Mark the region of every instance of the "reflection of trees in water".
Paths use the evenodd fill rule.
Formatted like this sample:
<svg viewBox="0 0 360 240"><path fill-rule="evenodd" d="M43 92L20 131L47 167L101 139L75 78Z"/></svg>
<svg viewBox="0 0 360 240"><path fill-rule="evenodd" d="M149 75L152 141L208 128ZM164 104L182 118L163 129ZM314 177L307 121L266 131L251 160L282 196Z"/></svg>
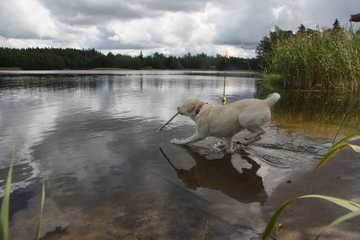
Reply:
<svg viewBox="0 0 360 240"><path fill-rule="evenodd" d="M242 203L263 202L268 198L264 188L262 178L256 174L260 167L254 160L247 156L242 156L243 159L246 159L249 164L251 164L251 168L242 168L240 173L233 165L231 161L233 155L225 154L222 158L209 160L204 156L202 156L189 148L188 146L183 146L195 161L195 165L191 168L187 170L183 169L177 169L171 162L161 149L160 149L164 156L177 173L180 180L182 180L187 188L194 190L201 187L220 191L224 194Z"/></svg>
<svg viewBox="0 0 360 240"><path fill-rule="evenodd" d="M0 89L39 89L39 91L46 89L46 90L51 89L87 89L94 90L103 86L103 82L98 80L95 76L79 75L66 75L66 76L58 74L50 75L25 75L3 76L0 77Z"/></svg>
<svg viewBox="0 0 360 240"><path fill-rule="evenodd" d="M289 122L306 123L326 124L328 129L330 124L337 128L341 122L349 107L353 100L355 93L346 93L326 91L302 90L265 90L260 83L256 85L256 89L255 98L265 98L268 94L276 91L281 94L281 99L272 107L273 120L281 125L285 125ZM360 127L360 102L356 101L348 115L344 124L345 127L355 128L354 131Z"/></svg>

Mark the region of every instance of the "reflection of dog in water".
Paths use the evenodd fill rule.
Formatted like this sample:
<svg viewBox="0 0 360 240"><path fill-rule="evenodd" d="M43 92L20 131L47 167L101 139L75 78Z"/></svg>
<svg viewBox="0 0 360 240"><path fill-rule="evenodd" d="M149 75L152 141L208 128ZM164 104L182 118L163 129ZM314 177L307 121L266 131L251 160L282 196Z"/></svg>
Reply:
<svg viewBox="0 0 360 240"><path fill-rule="evenodd" d="M161 151L170 164L176 171L180 179L184 182L186 187L190 189L195 190L200 187L216 190L220 190L224 194L240 202L245 203L259 202L264 203L267 197L261 177L255 174L261 166L253 160L247 156L241 156L251 164L251 168L243 168L241 173L234 167L231 161L232 155L224 155L224 157L220 159L208 160L204 157L193 153L193 151L188 150L196 162L195 166L188 170L178 169L173 165L169 159L160 148Z"/></svg>

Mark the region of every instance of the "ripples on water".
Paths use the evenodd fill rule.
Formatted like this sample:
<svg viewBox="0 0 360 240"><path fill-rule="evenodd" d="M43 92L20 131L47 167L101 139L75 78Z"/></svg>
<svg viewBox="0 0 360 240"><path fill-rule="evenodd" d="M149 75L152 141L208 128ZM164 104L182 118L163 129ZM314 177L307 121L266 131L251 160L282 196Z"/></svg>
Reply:
<svg viewBox="0 0 360 240"><path fill-rule="evenodd" d="M212 139L186 150L168 143L174 137L188 137L194 130L194 123L180 115L160 133L156 132L176 111L176 107L182 104L188 97L196 97L210 103L220 104L223 91L224 78L220 76L181 75L176 72L127 72L128 76L121 72L85 72L71 71L64 75L53 72L33 72L29 75L0 75L0 180L4 183L11 158L11 152L15 144L16 154L14 161L14 197L19 196L19 205L26 206L13 211L11 236L21 238L32 234L31 229L35 230L38 216L40 181L45 178L47 195L44 215L43 234L60 228L62 234L69 234L70 238L95 239L101 237L116 238L148 238L187 239L193 238L203 231L206 222L211 224L211 230L217 237L245 239L258 236L264 224L260 216L259 206L264 202L274 183L279 180L279 172L288 171L261 162L260 158L269 155L270 150L259 149L257 158L241 152L231 157L222 155L217 149L220 140ZM267 92L259 91L256 78L226 77L227 103L249 97L265 98ZM284 105L291 109L291 102L282 101L274 111L278 129L285 129L289 126L282 127L284 116L289 119L298 113L293 109L280 116ZM225 185L227 175L235 184ZM301 155L301 161L309 159L309 155ZM203 155L212 156L212 162L205 159ZM269 128L270 135L276 132L276 128ZM223 168L223 172L214 170ZM195 174L206 174L200 177Z"/></svg>

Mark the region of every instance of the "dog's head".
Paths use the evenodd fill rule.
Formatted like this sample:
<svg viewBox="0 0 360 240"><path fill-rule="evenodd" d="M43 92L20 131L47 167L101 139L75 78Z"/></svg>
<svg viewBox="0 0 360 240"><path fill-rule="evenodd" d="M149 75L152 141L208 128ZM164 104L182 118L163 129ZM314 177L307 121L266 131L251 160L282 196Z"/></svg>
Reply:
<svg viewBox="0 0 360 240"><path fill-rule="evenodd" d="M179 114L187 116L189 117L194 120L195 120L196 115L197 115L196 111L200 106L204 104L204 101L203 101L199 99L187 99L184 104L181 106L177 108Z"/></svg>

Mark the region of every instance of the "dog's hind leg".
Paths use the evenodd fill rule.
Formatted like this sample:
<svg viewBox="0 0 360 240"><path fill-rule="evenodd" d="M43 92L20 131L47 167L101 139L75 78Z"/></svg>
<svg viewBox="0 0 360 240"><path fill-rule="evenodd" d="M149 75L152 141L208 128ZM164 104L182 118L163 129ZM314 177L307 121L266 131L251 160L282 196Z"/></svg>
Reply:
<svg viewBox="0 0 360 240"><path fill-rule="evenodd" d="M259 136L254 137L244 142L242 142L242 144L247 145L248 145L260 140L261 138L260 134Z"/></svg>
<svg viewBox="0 0 360 240"><path fill-rule="evenodd" d="M258 126L258 127L247 128L251 133L244 136L244 139L248 140L256 137L261 135L265 133L265 130L262 128Z"/></svg>
<svg viewBox="0 0 360 240"><path fill-rule="evenodd" d="M247 141L242 144L247 145L248 145L260 140L261 139L261 135L265 133L265 132L261 127L257 126L257 127L248 128L248 130L252 133L250 134L245 135L244 139L249 141Z"/></svg>

